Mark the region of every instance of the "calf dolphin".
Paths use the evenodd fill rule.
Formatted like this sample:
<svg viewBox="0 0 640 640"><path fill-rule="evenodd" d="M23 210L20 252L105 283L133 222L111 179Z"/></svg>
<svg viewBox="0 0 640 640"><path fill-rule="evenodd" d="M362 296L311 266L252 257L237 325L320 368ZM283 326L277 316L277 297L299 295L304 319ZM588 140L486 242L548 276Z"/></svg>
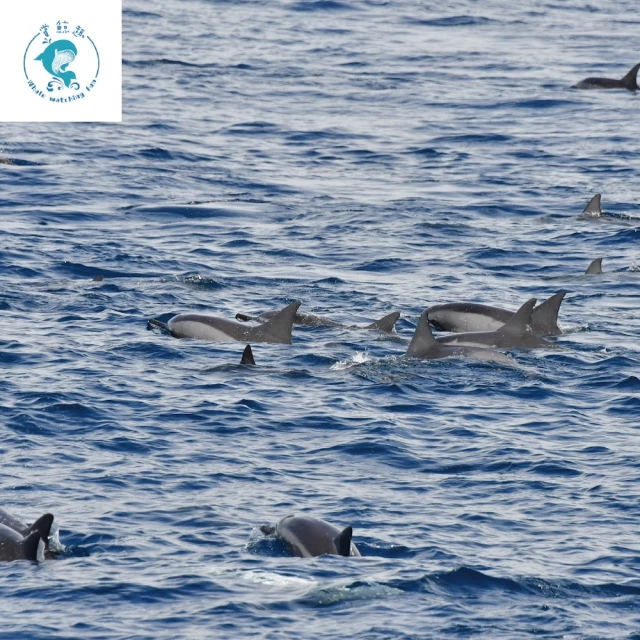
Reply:
<svg viewBox="0 0 640 640"><path fill-rule="evenodd" d="M52 513L47 513L40 517L32 525L27 525L4 509L0 508L0 524L8 527L19 533L22 537L26 537L36 530L45 546L45 550L49 550L49 537L54 517Z"/></svg>
<svg viewBox="0 0 640 640"><path fill-rule="evenodd" d="M352 527L348 526L341 531L326 521L308 516L289 515L282 519L274 526L262 526L261 531L266 535L274 535L281 539L295 556L308 558L328 554L346 556L361 556L360 552L352 541Z"/></svg>
<svg viewBox="0 0 640 640"><path fill-rule="evenodd" d="M602 262L603 258L595 258L589 265L584 274L603 274L602 267Z"/></svg>
<svg viewBox="0 0 640 640"><path fill-rule="evenodd" d="M263 324L256 327L252 327L227 319L199 314L179 314L170 319L166 324L154 319L149 320L149 324L159 327L177 338L192 338L211 341L234 342L260 342L288 344L292 344L292 327L295 314L301 303L300 301L295 301L275 314L272 318Z"/></svg>
<svg viewBox="0 0 640 640"><path fill-rule="evenodd" d="M427 309L421 315L413 336L405 355L409 357L427 359L438 359L450 357L464 356L482 360L498 362L502 364L514 365L515 361L508 356L490 348L474 346L442 344L434 338L428 321Z"/></svg>
<svg viewBox="0 0 640 640"><path fill-rule="evenodd" d="M40 533L37 531L32 531L28 536L24 537L12 528L4 524L0 524L0 561L12 561L22 559L34 561L38 561L38 549L40 541Z"/></svg>
<svg viewBox="0 0 640 640"><path fill-rule="evenodd" d="M537 301L536 298L532 298L521 306L508 322L500 328L494 331L459 333L436 338L436 341L442 345L461 345L473 347L493 347L509 349L516 348L555 347L555 345L543 339L535 334L530 328L532 311Z"/></svg>
<svg viewBox="0 0 640 640"><path fill-rule="evenodd" d="M598 77L590 77L583 80L570 88L578 89L604 89L623 88L632 91L638 90L637 75L640 68L640 63L633 66L621 80Z"/></svg>
<svg viewBox="0 0 640 640"><path fill-rule="evenodd" d="M582 212L581 216L588 217L598 217L602 216L601 201L601 194L597 193L599 194L594 195Z"/></svg>
<svg viewBox="0 0 640 640"><path fill-rule="evenodd" d="M426 311L430 324L438 330L456 332L469 332L492 331L497 330L505 324L514 316L515 312L500 308L482 304L468 303L449 303L429 307ZM531 317L531 327L534 333L541 335L558 335L562 333L557 324L559 309L566 292L561 290L533 309Z"/></svg>
<svg viewBox="0 0 640 640"><path fill-rule="evenodd" d="M353 329L362 329L377 330L387 332L392 332L396 323L400 316L400 312L393 312L366 326L362 326L346 325L317 315L304 313L296 313L293 324L305 326L314 326L335 327ZM270 311L256 316L252 316L247 314L239 313L235 316L236 320L243 322L250 321L254 321L265 322L275 315L278 311Z"/></svg>

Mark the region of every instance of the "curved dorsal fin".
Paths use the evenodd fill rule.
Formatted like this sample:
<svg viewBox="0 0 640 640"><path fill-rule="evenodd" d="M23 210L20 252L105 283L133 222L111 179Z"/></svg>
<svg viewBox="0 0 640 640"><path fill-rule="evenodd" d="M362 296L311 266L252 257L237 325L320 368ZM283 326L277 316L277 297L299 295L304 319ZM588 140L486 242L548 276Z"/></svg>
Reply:
<svg viewBox="0 0 640 640"><path fill-rule="evenodd" d="M400 316L400 312L392 312L379 320L368 325L364 328L375 330L375 329L386 332L392 332L396 323Z"/></svg>
<svg viewBox="0 0 640 640"><path fill-rule="evenodd" d="M639 89L637 82L637 75L640 68L640 62L632 67L628 73L620 80L624 83L626 88L634 91Z"/></svg>
<svg viewBox="0 0 640 640"><path fill-rule="evenodd" d="M21 548L23 552L25 559L33 561L37 561L38 557L38 548L40 540L40 533L37 531L32 531L29 535L24 538L20 543Z"/></svg>
<svg viewBox="0 0 640 640"><path fill-rule="evenodd" d="M405 354L410 357L420 357L420 355L425 353L438 344L433 335L428 320L427 310L422 312L422 313L410 344Z"/></svg>
<svg viewBox="0 0 640 640"><path fill-rule="evenodd" d="M52 513L46 513L35 521L28 529L27 532L37 531L45 545L45 549L49 547L49 536L54 517Z"/></svg>
<svg viewBox="0 0 640 640"><path fill-rule="evenodd" d="M532 328L536 334L551 335L556 335L561 333L557 323L560 306L567 292L565 291L559 291L548 299L533 309L531 317Z"/></svg>
<svg viewBox="0 0 640 640"><path fill-rule="evenodd" d="M243 365L256 365L253 355L251 346L247 345L244 350L242 356L240 364Z"/></svg>
<svg viewBox="0 0 640 640"><path fill-rule="evenodd" d="M524 334L531 325L531 317L533 309L537 301L537 298L532 298L523 304L504 326L497 330L501 332L519 336Z"/></svg>
<svg viewBox="0 0 640 640"><path fill-rule="evenodd" d="M293 324L297 311L301 304L300 300L294 302L282 309L261 326L250 329L263 341L291 344L293 339L291 337ZM268 340L264 339L268 336Z"/></svg>
<svg viewBox="0 0 640 640"><path fill-rule="evenodd" d="M348 525L343 531L338 534L334 540L338 554L342 556L350 556L351 548L351 543L353 531L352 527Z"/></svg>
<svg viewBox="0 0 640 640"><path fill-rule="evenodd" d="M597 258L592 261L585 272L585 274L602 274L602 262L603 258Z"/></svg>
<svg viewBox="0 0 640 640"><path fill-rule="evenodd" d="M602 215L601 204L601 194L597 193L599 194L594 195L585 208L582 213L584 215L595 217Z"/></svg>

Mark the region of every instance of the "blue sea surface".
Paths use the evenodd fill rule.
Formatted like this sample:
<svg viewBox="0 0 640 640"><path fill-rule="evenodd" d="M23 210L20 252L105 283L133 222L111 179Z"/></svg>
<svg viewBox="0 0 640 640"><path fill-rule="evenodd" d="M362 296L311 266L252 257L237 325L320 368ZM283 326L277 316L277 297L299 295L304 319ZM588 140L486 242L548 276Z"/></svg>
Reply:
<svg viewBox="0 0 640 640"><path fill-rule="evenodd" d="M640 149L638 138L639 95L625 90L577 91L569 87L588 75L620 78L638 61L638 4L629 0L421 3L379 0L125 0L123 15L123 124L0 124L0 505L28 522L51 510L67 551L43 563L16 562L0 564L0 639L352 638L640 638ZM421 312L429 305L464 300L516 309L529 298L545 299L560 289L568 291L560 312L559 348L511 352L515 367L462 358L424 361L403 358ZM366 325L394 310L402 313L394 334L329 327L294 327L293 345L253 344L257 367L238 366L244 344L177 340L146 324L189 310L231 318L280 308L298 298L303 310L349 325ZM352 529L363 558L297 558L259 529L291 513L309 514ZM591 219L580 214L594 193L602 193L603 217ZM583 274L596 257L603 257L603 275Z"/></svg>

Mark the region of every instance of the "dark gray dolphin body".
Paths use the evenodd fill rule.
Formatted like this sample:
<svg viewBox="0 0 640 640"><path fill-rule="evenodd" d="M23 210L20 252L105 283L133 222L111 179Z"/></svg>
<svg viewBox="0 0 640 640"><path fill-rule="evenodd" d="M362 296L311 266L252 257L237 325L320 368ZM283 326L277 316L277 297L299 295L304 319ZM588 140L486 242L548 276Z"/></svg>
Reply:
<svg viewBox="0 0 640 640"><path fill-rule="evenodd" d="M361 556L360 552L352 541L352 526L347 527L341 531L326 521L308 516L289 515L281 520L275 526L262 526L261 531L266 535L275 535L283 541L295 556L308 558L327 554L347 556Z"/></svg>
<svg viewBox="0 0 640 640"><path fill-rule="evenodd" d="M26 524L8 512L4 509L0 508L0 524L9 527L18 533L23 537L28 537L33 531L37 531L47 551L49 548L49 537L54 518L53 514L47 513L40 517L31 525Z"/></svg>
<svg viewBox="0 0 640 640"><path fill-rule="evenodd" d="M295 301L275 314L270 320L257 327L250 327L238 322L217 317L200 314L180 314L171 318L167 324L154 320L149 320L149 324L159 327L177 338L190 338L213 341L232 342L258 342L292 344L291 336L294 317L300 305L300 301Z"/></svg>
<svg viewBox="0 0 640 640"><path fill-rule="evenodd" d="M638 90L637 75L640 68L640 63L633 66L621 80L598 77L590 77L583 80L570 88L578 89L610 89L621 88L633 91Z"/></svg>
<svg viewBox="0 0 640 640"><path fill-rule="evenodd" d="M38 549L40 541L40 533L37 531L32 531L26 538L12 528L4 524L0 524L0 561L12 561L22 559L26 559L32 561L38 561Z"/></svg>
<svg viewBox="0 0 640 640"><path fill-rule="evenodd" d="M603 258L595 258L589 265L584 274L603 274L602 267L602 262Z"/></svg>
<svg viewBox="0 0 640 640"><path fill-rule="evenodd" d="M449 303L429 307L426 311L428 319L431 325L440 330L454 332L471 332L494 331L502 327L514 316L515 312L493 306L473 303ZM559 309L566 292L561 290L533 309L531 316L531 328L536 335L558 335L562 333L557 324Z"/></svg>
<svg viewBox="0 0 640 640"><path fill-rule="evenodd" d="M247 345L244 350L242 356L240 364L243 365L250 365L255 366L256 364L253 354L251 346Z"/></svg>
<svg viewBox="0 0 640 640"><path fill-rule="evenodd" d="M400 312L392 312L377 321L365 326L360 326L346 325L317 315L311 314L296 313L293 324L305 326L312 326L335 327L351 329L361 329L378 330L386 332L392 332L396 323L400 316ZM241 313L237 313L235 317L239 321L244 322L251 321L266 322L275 315L276 311L271 311L255 316Z"/></svg>
<svg viewBox="0 0 640 640"><path fill-rule="evenodd" d="M495 331L460 333L436 338L436 341L442 345L459 345L473 347L492 347L510 349L545 347L553 347L556 346L538 336L531 329L531 314L537 300L533 298L524 304L505 325Z"/></svg>
<svg viewBox="0 0 640 640"><path fill-rule="evenodd" d="M469 357L481 360L498 362L504 364L512 365L516 362L506 355L487 347L442 344L436 340L432 333L427 314L427 309L421 315L410 344L405 354L408 357L427 359L440 359L448 357Z"/></svg>
<svg viewBox="0 0 640 640"><path fill-rule="evenodd" d="M601 201L601 194L597 193L599 194L594 195L584 209L581 214L584 217L598 217L602 216Z"/></svg>

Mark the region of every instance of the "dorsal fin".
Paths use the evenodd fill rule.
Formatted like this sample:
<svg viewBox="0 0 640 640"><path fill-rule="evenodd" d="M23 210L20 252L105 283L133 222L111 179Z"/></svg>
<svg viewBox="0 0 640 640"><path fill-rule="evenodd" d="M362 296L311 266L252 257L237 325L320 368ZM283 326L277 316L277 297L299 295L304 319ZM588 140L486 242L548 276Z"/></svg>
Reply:
<svg viewBox="0 0 640 640"><path fill-rule="evenodd" d="M244 350L242 356L240 364L243 365L256 365L253 355L251 346L247 345Z"/></svg>
<svg viewBox="0 0 640 640"><path fill-rule="evenodd" d="M602 262L603 258L597 258L592 261L585 272L585 274L602 274Z"/></svg>
<svg viewBox="0 0 640 640"><path fill-rule="evenodd" d="M351 543L353 532L352 526L347 526L343 531L338 534L334 540L337 550L339 555L344 556L350 556L351 552Z"/></svg>
<svg viewBox="0 0 640 640"><path fill-rule="evenodd" d="M559 335L561 332L557 324L557 320L560 306L567 292L565 291L559 291L548 299L533 309L531 316L531 323L533 331L537 334L542 335Z"/></svg>
<svg viewBox="0 0 640 640"><path fill-rule="evenodd" d="M621 80L625 85L628 90L634 90L634 91L639 89L637 82L637 75L640 68L640 62L632 67L628 73Z"/></svg>
<svg viewBox="0 0 640 640"><path fill-rule="evenodd" d="M428 320L427 310L422 312L422 313L410 344L405 354L410 357L419 357L420 355L425 353L438 344L433 335Z"/></svg>
<svg viewBox="0 0 640 640"><path fill-rule="evenodd" d="M46 513L35 521L28 529L27 534L36 530L39 534L47 549L49 545L49 536L54 517L52 513Z"/></svg>
<svg viewBox="0 0 640 640"><path fill-rule="evenodd" d="M295 301L281 310L270 319L262 325L251 330L261 337L262 341L268 341L286 344L292 344L291 336L293 324L296 313L301 304L301 301ZM269 340L264 340L265 336L268 336Z"/></svg>
<svg viewBox="0 0 640 640"><path fill-rule="evenodd" d="M28 560L37 561L38 557L38 548L40 540L40 533L37 531L32 531L29 535L24 538L20 543L24 556Z"/></svg>
<svg viewBox="0 0 640 640"><path fill-rule="evenodd" d="M497 330L500 332L520 336L526 333L527 329L531 324L531 319L532 311L537 301L537 298L532 298L523 304L504 326Z"/></svg>
<svg viewBox="0 0 640 640"><path fill-rule="evenodd" d="M597 193L599 194L594 195L585 208L582 213L582 215L597 217L602 215L601 204L601 194Z"/></svg>
<svg viewBox="0 0 640 640"><path fill-rule="evenodd" d="M378 330L386 332L392 332L394 328L396 323L400 316L400 312L392 312L379 320L368 325L364 328L367 329Z"/></svg>

